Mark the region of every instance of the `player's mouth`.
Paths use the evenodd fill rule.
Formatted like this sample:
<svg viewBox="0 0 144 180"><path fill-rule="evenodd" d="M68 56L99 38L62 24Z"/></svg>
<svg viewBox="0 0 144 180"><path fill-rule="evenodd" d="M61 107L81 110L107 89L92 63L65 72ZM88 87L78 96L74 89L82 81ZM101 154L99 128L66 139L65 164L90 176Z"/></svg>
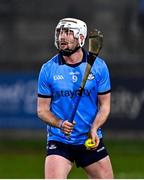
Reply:
<svg viewBox="0 0 144 180"><path fill-rule="evenodd" d="M60 48L64 50L65 49L67 48L68 44L67 42L60 42L59 45Z"/></svg>
<svg viewBox="0 0 144 180"><path fill-rule="evenodd" d="M68 43L66 42L60 42L60 45L63 46L68 45Z"/></svg>

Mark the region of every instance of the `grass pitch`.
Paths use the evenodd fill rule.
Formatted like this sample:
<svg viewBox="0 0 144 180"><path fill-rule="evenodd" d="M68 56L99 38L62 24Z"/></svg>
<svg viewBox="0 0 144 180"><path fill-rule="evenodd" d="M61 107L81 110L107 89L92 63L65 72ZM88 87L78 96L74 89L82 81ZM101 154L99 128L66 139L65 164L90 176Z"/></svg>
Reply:
<svg viewBox="0 0 144 180"><path fill-rule="evenodd" d="M44 175L44 170L45 148L45 141L43 140L2 140L1 138L0 143L0 179L39 179L44 178L43 173ZM115 178L128 179L130 178L135 179L144 178L144 140L112 140L108 139L110 140L105 140L105 144L109 152L111 159L114 171ZM78 169L74 166L68 178L77 179L83 179L88 178L82 168L78 168Z"/></svg>

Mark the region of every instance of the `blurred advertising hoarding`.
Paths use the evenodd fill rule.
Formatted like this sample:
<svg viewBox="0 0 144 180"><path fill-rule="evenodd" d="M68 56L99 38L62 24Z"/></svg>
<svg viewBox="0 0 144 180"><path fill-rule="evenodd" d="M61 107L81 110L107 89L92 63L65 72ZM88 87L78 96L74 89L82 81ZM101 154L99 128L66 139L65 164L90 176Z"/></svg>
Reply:
<svg viewBox="0 0 144 180"><path fill-rule="evenodd" d="M112 95L111 108L110 121L108 125L112 128L116 129L127 130L143 130L144 128L144 120L143 122L144 116L144 86L143 81L144 83L144 77L122 77L124 76L117 78L112 78Z"/></svg>
<svg viewBox="0 0 144 180"><path fill-rule="evenodd" d="M27 73L1 73L0 76L1 76L0 81L0 128L42 128L43 124L37 116L36 113L36 107L37 87L37 75L33 73L29 73L25 72Z"/></svg>

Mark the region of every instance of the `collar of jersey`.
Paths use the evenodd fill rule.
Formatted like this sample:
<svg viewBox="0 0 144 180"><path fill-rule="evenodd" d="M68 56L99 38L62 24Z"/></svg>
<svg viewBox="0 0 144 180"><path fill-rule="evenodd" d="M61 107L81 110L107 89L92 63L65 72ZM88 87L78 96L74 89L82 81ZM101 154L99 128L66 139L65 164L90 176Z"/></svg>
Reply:
<svg viewBox="0 0 144 180"><path fill-rule="evenodd" d="M81 63L86 62L87 62L87 53L82 47L83 54L83 58L81 62L74 64L67 64L64 59L62 55L59 53L58 57L59 55L59 64L62 65L66 64L67 65L73 67L79 66Z"/></svg>

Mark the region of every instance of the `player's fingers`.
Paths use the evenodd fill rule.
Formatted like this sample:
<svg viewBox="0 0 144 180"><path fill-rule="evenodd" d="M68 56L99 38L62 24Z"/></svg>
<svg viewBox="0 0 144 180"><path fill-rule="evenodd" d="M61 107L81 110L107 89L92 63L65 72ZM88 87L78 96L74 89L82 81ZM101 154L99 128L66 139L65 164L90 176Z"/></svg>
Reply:
<svg viewBox="0 0 144 180"><path fill-rule="evenodd" d="M65 130L63 131L65 135L70 135L72 131L73 130Z"/></svg>
<svg viewBox="0 0 144 180"><path fill-rule="evenodd" d="M69 122L66 122L65 124L65 128L67 128L69 130L73 130L74 126L75 125Z"/></svg>
<svg viewBox="0 0 144 180"><path fill-rule="evenodd" d="M92 142L96 144L96 148L99 144L99 139L97 135L92 138Z"/></svg>
<svg viewBox="0 0 144 180"><path fill-rule="evenodd" d="M67 120L65 121L65 125L66 125L70 127L73 127L74 125L75 124L71 123Z"/></svg>
<svg viewBox="0 0 144 180"><path fill-rule="evenodd" d="M64 126L62 130L65 134L66 133L70 134L72 132L73 128L65 126L65 128Z"/></svg>
<svg viewBox="0 0 144 180"><path fill-rule="evenodd" d="M63 128L63 130L71 132L73 129L73 128L66 126Z"/></svg>
<svg viewBox="0 0 144 180"><path fill-rule="evenodd" d="M65 128L63 129L69 130L69 131L73 130L73 127L72 127L68 125L67 125L63 127Z"/></svg>
<svg viewBox="0 0 144 180"><path fill-rule="evenodd" d="M92 139L92 143L96 143L96 138L94 137L90 138Z"/></svg>
<svg viewBox="0 0 144 180"><path fill-rule="evenodd" d="M63 130L65 128L72 129L73 128L73 124L68 122L69 121L64 121L62 125Z"/></svg>
<svg viewBox="0 0 144 180"><path fill-rule="evenodd" d="M70 135L73 129L74 125L75 124L68 122L67 120L63 122L61 130L65 133L63 134Z"/></svg>

